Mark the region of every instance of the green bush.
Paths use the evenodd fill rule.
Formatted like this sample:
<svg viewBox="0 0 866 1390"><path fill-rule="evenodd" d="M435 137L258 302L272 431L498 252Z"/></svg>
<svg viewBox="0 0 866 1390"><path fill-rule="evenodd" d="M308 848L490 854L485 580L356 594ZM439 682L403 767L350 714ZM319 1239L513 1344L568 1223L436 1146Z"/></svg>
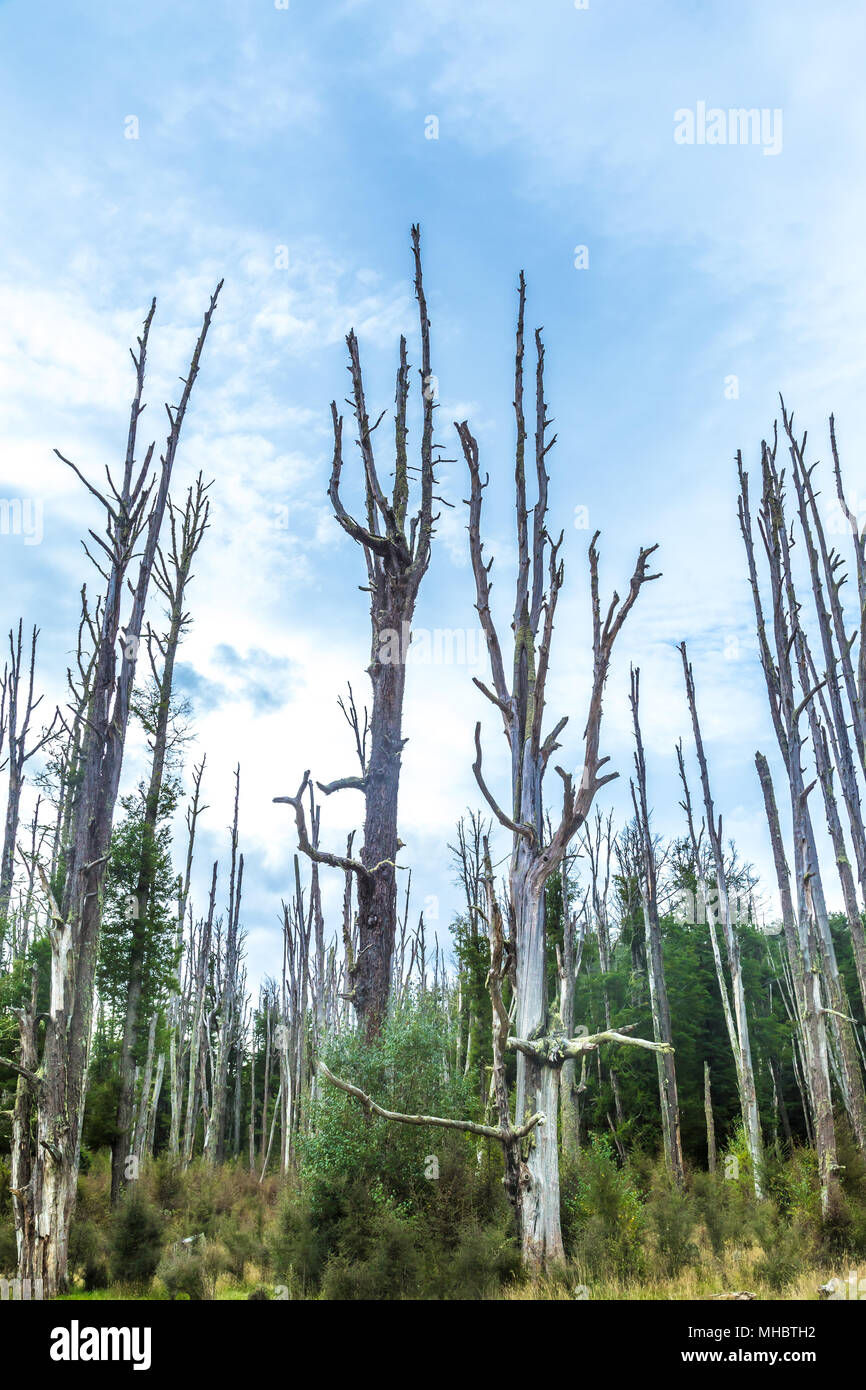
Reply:
<svg viewBox="0 0 866 1390"><path fill-rule="evenodd" d="M159 1264L157 1272L159 1278L165 1286L172 1300L180 1298L198 1301L214 1299L217 1279L227 1266L228 1256L224 1246L217 1243L202 1241L189 1248L173 1248L165 1254Z"/></svg>
<svg viewBox="0 0 866 1390"><path fill-rule="evenodd" d="M204 1266L201 1257L193 1252L173 1250L165 1254L158 1265L157 1276L165 1286L172 1301L180 1298L192 1301L203 1301L207 1298Z"/></svg>
<svg viewBox="0 0 866 1390"><path fill-rule="evenodd" d="M436 1158L440 1169L453 1156L473 1153L472 1144L465 1135L390 1122L371 1115L353 1098L325 1082L321 1084L309 1136L302 1145L304 1172L310 1179L328 1184L340 1179L365 1183L372 1193L415 1208L427 1206L436 1184L429 1177L431 1155ZM323 1057L334 1073L355 1083L381 1105L392 1110L464 1118L476 1118L478 1105L471 1083L442 1064L453 1052L452 1022L437 1001L427 996L417 1001L405 1001L388 1016L380 1037L370 1046L359 1033L346 1033L331 1041Z"/></svg>
<svg viewBox="0 0 866 1390"><path fill-rule="evenodd" d="M769 1200L762 1203L755 1213L754 1228L763 1252L755 1267L755 1273L775 1290L780 1291L801 1271L813 1262L814 1255L813 1244L806 1220L801 1216L793 1217L780 1213Z"/></svg>
<svg viewBox="0 0 866 1390"><path fill-rule="evenodd" d="M339 1253L331 1257L325 1270L323 1292L325 1299L394 1301L419 1297L423 1282L423 1263L411 1222L384 1207L373 1220L363 1215L344 1232Z"/></svg>
<svg viewBox="0 0 866 1390"><path fill-rule="evenodd" d="M285 1195L279 1209L276 1231L272 1241L270 1252L276 1274L280 1279L287 1279L294 1274L304 1284L310 1283L317 1284L323 1270L325 1258L325 1243L322 1232L316 1228L309 1198L304 1194L289 1190Z"/></svg>
<svg viewBox="0 0 866 1390"><path fill-rule="evenodd" d="M150 1282L159 1264L162 1245L162 1225L157 1212L143 1196L132 1190L124 1197L113 1225L111 1249L111 1271L114 1282L145 1286Z"/></svg>
<svg viewBox="0 0 866 1390"><path fill-rule="evenodd" d="M0 1277L14 1277L17 1267L17 1248L14 1228L11 1222L4 1219L0 1223Z"/></svg>
<svg viewBox="0 0 866 1390"><path fill-rule="evenodd" d="M111 1278L108 1243L104 1231L92 1219L76 1217L71 1224L68 1246L68 1263L70 1275L82 1278L85 1291L90 1292L109 1286Z"/></svg>
<svg viewBox="0 0 866 1390"><path fill-rule="evenodd" d="M656 1236L658 1253L663 1271L667 1276L675 1278L687 1266L699 1261L701 1253L691 1237L699 1216L694 1201L688 1194L666 1185L661 1185L653 1192L648 1208L649 1217Z"/></svg>
<svg viewBox="0 0 866 1390"><path fill-rule="evenodd" d="M564 1171L563 1198L570 1255L592 1274L631 1278L638 1278L643 1270L642 1238L646 1223L645 1210L632 1175L627 1168L618 1168L609 1136L593 1135L589 1150L582 1153L576 1163Z"/></svg>
<svg viewBox="0 0 866 1390"><path fill-rule="evenodd" d="M721 1177L708 1173L696 1173L693 1180L693 1191L698 1215L704 1226L714 1255L718 1259L723 1258L727 1242L731 1239L733 1232L727 1186Z"/></svg>

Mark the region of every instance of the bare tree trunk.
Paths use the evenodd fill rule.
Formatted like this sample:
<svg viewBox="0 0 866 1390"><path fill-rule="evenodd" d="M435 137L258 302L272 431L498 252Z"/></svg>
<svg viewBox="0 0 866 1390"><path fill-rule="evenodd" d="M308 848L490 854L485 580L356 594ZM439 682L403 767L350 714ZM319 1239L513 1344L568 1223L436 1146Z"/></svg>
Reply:
<svg viewBox="0 0 866 1390"><path fill-rule="evenodd" d="M333 402L334 455L329 494L339 525L363 548L370 596L372 712L369 729L369 757L365 745L358 746L362 775L319 785L325 794L348 788L361 791L365 799L364 842L358 862L322 852L308 839L301 802L307 775L296 797L274 798L295 806L300 848L316 862L349 869L357 876L359 949L352 966L352 1000L368 1037L378 1034L388 1005L397 921L396 860L400 844L396 822L403 745L402 714L412 621L419 587L429 564L433 531L434 448L433 425L436 385L431 366L429 324L422 278L419 227L412 228L416 297L419 305L422 357L421 504L406 531L408 499L407 414L409 375L405 338L401 338L396 391L395 485L390 500L381 488L371 439L383 416L371 425L368 417L358 343L354 330L347 336L357 436L365 474L366 526L358 522L344 507L340 493L342 470L342 418Z"/></svg>
<svg viewBox="0 0 866 1390"><path fill-rule="evenodd" d="M639 671L633 668L631 674L631 702L636 747L635 758L637 793L632 782L631 791L642 851L640 885L647 951L647 962L654 1037L656 1042L672 1045L672 1025L663 962L661 932L658 910L656 856L650 828L645 760L639 718ZM673 1050L656 1053L664 1149L667 1169L675 1184L682 1189L684 1176L675 1060Z"/></svg>
<svg viewBox="0 0 866 1390"><path fill-rule="evenodd" d="M704 1100L707 1140L708 1170L711 1174L715 1174L717 1163L717 1155L714 1118L712 1104L710 1076L710 1066L705 1060L704 1065Z"/></svg>
<svg viewBox="0 0 866 1390"><path fill-rule="evenodd" d="M145 1150L148 1110L151 1098L157 1017L155 1013L151 1017L148 1033L148 1039L145 1063L142 1076L138 1108L133 1135L132 1151L140 1163Z"/></svg>
<svg viewBox="0 0 866 1390"><path fill-rule="evenodd" d="M692 669L688 661L686 647L684 642L680 647L684 673L686 692L691 718L702 787L707 829L715 871L718 911L722 924L731 983L732 1008L736 1037L735 1059L743 1123L751 1160L755 1195L762 1198L762 1180L763 1148L739 946L732 918L724 864L721 815L716 819L698 715ZM699 847L694 835L688 792L680 751L681 769L686 795L687 813L697 868L699 869ZM715 942L715 914L708 900L708 920L711 938ZM727 989L720 977L723 997L727 998Z"/></svg>
<svg viewBox="0 0 866 1390"><path fill-rule="evenodd" d="M235 775L234 809L231 836L231 859L224 973L217 1012L217 1037L210 1113L204 1141L204 1158L212 1164L221 1162L224 1154L228 1073L229 1061L238 1021L238 992L241 938L239 932L239 921L245 856L238 854L238 823L240 770L238 766Z"/></svg>
<svg viewBox="0 0 866 1390"><path fill-rule="evenodd" d="M217 861L213 865L207 916L201 928L193 980L193 997L195 1004L190 1046L189 1079L184 1131L183 1156L185 1166L192 1162L200 1101L206 1104L206 1092L204 1082L205 1054L207 1035L207 1014L206 993L210 971L218 866Z"/></svg>

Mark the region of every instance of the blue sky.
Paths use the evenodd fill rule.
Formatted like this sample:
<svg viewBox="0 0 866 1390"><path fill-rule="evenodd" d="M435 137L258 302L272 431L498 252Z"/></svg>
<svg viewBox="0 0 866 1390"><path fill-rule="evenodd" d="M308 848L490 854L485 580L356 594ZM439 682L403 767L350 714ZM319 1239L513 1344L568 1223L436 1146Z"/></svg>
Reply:
<svg viewBox="0 0 866 1390"><path fill-rule="evenodd" d="M601 531L604 587L627 582L639 544L659 541L662 572L624 633L609 684L604 745L624 777L610 795L624 814L630 765L628 660L640 664L651 795L660 832L680 831L674 743L687 729L676 641L690 642L718 804L744 855L771 872L753 757L758 746L773 754L736 521L735 449L755 467L782 390L825 459L827 414L834 409L851 493L866 494L863 259L866 14L858 3L657 3L416 0L411 7L377 0L177 2L130 7L0 3L0 116L6 137L0 150L0 496L40 499L43 542L0 535L5 620L40 623L42 684L58 700L87 565L77 540L97 518L93 504L52 455L55 445L94 475L121 456L131 383L127 348L156 293L148 413L156 424L187 357L212 284L226 281L178 462L178 491L201 468L213 480L213 519L189 597L195 622L183 653L184 682L198 706L198 744L209 761L198 879L226 839L233 763L240 760L251 975L279 968L278 897L289 890L293 843L288 813L270 799L295 790L307 765L323 781L352 772L352 745L335 702L348 677L362 695L368 640L361 556L329 515L329 400L346 395L344 333L354 325L361 340L371 406L391 406L399 332L418 360L408 227L421 221L444 454L457 457L452 420L470 418L492 478L485 521L503 616L510 605L513 327L517 271L528 275L528 324L545 328L548 395L560 442L551 456L551 524L566 529L566 567L548 712L571 715L564 760L576 763L588 677L587 532L573 525L579 507ZM466 667L435 665L409 673L402 829L416 900L443 929L457 900L445 848L462 808L479 803L471 775L473 722L484 719L487 770L500 787L506 770L501 735ZM415 626L459 630L476 626L466 552L464 471L457 462L442 468L443 519ZM782 150L768 157L758 145L675 144L675 112L698 106L781 110ZM336 846L354 822L358 802L348 794L325 805L322 839ZM131 746L128 778L141 770L141 746ZM589 267L575 268L575 246L588 247ZM339 883L327 885L332 930Z"/></svg>

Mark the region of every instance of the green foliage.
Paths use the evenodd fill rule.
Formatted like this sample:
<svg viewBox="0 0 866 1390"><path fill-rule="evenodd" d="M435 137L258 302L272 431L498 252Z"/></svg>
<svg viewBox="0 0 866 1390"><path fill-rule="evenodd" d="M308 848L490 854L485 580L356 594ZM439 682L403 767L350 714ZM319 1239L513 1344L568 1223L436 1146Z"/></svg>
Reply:
<svg viewBox="0 0 866 1390"><path fill-rule="evenodd" d="M17 1248L14 1228L10 1219L0 1220L0 1277L13 1277L17 1267Z"/></svg>
<svg viewBox="0 0 866 1390"><path fill-rule="evenodd" d="M110 1252L105 1230L93 1220L75 1218L71 1224L68 1249L69 1273L72 1278L81 1278L85 1291L90 1292L107 1287L111 1280ZM146 1282L148 1276L142 1279L131 1279L130 1282Z"/></svg>
<svg viewBox="0 0 866 1390"><path fill-rule="evenodd" d="M388 1122L371 1115L353 1098L324 1082L320 1088L309 1137L303 1142L303 1167L313 1184L349 1177L366 1186L375 1197L410 1205L426 1203L436 1185L427 1175L431 1155L442 1166L443 1156L471 1150L470 1138L452 1131L434 1132L427 1128ZM439 1002L427 997L405 1003L388 1017L380 1038L371 1046L357 1033L345 1034L332 1041L323 1056L333 1073L353 1082L385 1108L406 1113L424 1112L457 1118L472 1118L479 1109L466 1080L449 1069L446 1060L453 1055L453 1029Z"/></svg>
<svg viewBox="0 0 866 1390"><path fill-rule="evenodd" d="M122 1026L131 971L130 960L134 939L143 953L141 969L142 987L140 1017L148 1019L162 1004L173 985L177 963L174 937L177 882L171 863L171 827L163 819L154 833L146 825L139 796L124 798L124 817L113 831L105 887L98 973L98 992L116 1032ZM136 916L140 883L146 884L147 910L142 916Z"/></svg>
<svg viewBox="0 0 866 1390"><path fill-rule="evenodd" d="M150 1283L160 1261L163 1235L162 1225L158 1213L145 1197L133 1190L123 1199L114 1222L111 1246L111 1276L116 1282L137 1285Z"/></svg>
<svg viewBox="0 0 866 1390"><path fill-rule="evenodd" d="M224 1246L207 1242L201 1242L186 1250L173 1249L167 1252L159 1263L157 1271L158 1278L165 1286L171 1299L186 1299L192 1301L212 1300L215 1295L217 1279L227 1266L229 1258Z"/></svg>
<svg viewBox="0 0 866 1390"><path fill-rule="evenodd" d="M723 1259L726 1245L733 1235L736 1227L733 1221L730 1199L731 1191L730 1186L719 1174L695 1173L693 1181L693 1190L698 1217L704 1225L714 1257Z"/></svg>
<svg viewBox="0 0 866 1390"><path fill-rule="evenodd" d="M281 1277L298 1279L302 1287L321 1287L326 1298L483 1297L518 1267L510 1212L501 1186L502 1164L500 1151L456 1131L439 1131L380 1120L338 1089L323 1083L308 1138L303 1143L302 1190L285 1197L272 1247L275 1268ZM442 1006L429 997L407 1001L388 1018L380 1038L371 1047L356 1035L342 1036L325 1055L330 1068L393 1111L471 1118L479 1112L472 1080L449 1071L446 1060L453 1055L453 1029Z"/></svg>
<svg viewBox="0 0 866 1390"><path fill-rule="evenodd" d="M612 1143L608 1136L594 1135L589 1148L562 1175L563 1203L568 1254L595 1274L606 1272L622 1277L639 1277L643 1264L642 1238L646 1221L643 1204L631 1173L617 1166Z"/></svg>
<svg viewBox="0 0 866 1390"><path fill-rule="evenodd" d="M287 1189L280 1206L276 1231L271 1246L271 1256L277 1277L285 1281L297 1277L303 1286L317 1283L321 1276L325 1259L325 1236L314 1220L312 1207L308 1194Z"/></svg>
<svg viewBox="0 0 866 1390"><path fill-rule="evenodd" d="M664 1182L653 1194L648 1209L651 1223L656 1235L658 1253L663 1270L668 1277L675 1278L685 1267L698 1261L701 1253L691 1237L697 1223L699 1213L693 1198Z"/></svg>
<svg viewBox="0 0 866 1390"><path fill-rule="evenodd" d="M755 1210L753 1228L763 1252L755 1267L755 1273L775 1290L781 1290L802 1269L810 1264L814 1254L812 1233L808 1224L802 1216L782 1215L770 1201L760 1204Z"/></svg>

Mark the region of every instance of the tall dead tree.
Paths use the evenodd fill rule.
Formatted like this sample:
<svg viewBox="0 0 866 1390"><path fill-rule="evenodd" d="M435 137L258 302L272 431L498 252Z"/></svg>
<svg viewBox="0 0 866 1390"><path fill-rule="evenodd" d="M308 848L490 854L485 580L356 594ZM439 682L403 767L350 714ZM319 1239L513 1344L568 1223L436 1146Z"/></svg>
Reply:
<svg viewBox="0 0 866 1390"><path fill-rule="evenodd" d="M672 1023L665 976L658 902L656 849L651 832L647 788L646 765L639 716L639 670L632 668L630 697L635 739L635 765L637 784L631 783L631 792L641 848L640 889L644 921L653 1033L656 1042L672 1045ZM684 1173L675 1059L672 1048L668 1051L658 1051L657 1056L658 1080L665 1158L668 1171L678 1188L684 1185Z"/></svg>
<svg viewBox="0 0 866 1390"><path fill-rule="evenodd" d="M218 973L215 1009L215 1041L211 1069L212 1084L211 1105L205 1130L203 1154L207 1162L212 1164L221 1162L224 1154L226 1124L229 1063L241 1017L240 969L243 938L239 922L243 888L244 856L239 851L238 821L239 811L240 767L235 771L235 792L230 844L230 871L224 947L215 954Z"/></svg>
<svg viewBox="0 0 866 1390"><path fill-rule="evenodd" d="M739 944L734 925L724 859L721 816L716 818L698 713L692 668L688 660L686 643L680 645L687 700L691 719L704 803L707 830L716 882L715 909L703 878L699 838L696 834L681 745L677 749L681 777L684 789L684 802L699 887L706 902L708 925L725 1018L735 1065L743 1125L749 1152L756 1197L762 1198L762 1162L763 1148ZM722 967L716 933L716 911L722 925L730 982L730 995Z"/></svg>
<svg viewBox="0 0 866 1390"><path fill-rule="evenodd" d="M608 901L610 888L612 856L615 846L619 852L619 843L613 832L613 811L605 817L598 806L593 825L587 824L579 837L580 853L588 858L590 873L590 902L599 958L605 1026L609 1031L611 1024L610 992L608 979L612 965L611 931ZM618 1074L612 1064L606 1069L613 1097L616 1127L608 1116L613 1133L626 1122ZM567 1077L564 1069L563 1080Z"/></svg>
<svg viewBox="0 0 866 1390"><path fill-rule="evenodd" d="M169 1076L171 1114L169 1138L169 1153L176 1158L180 1157L183 1116L183 1086L186 1063L192 1048L192 1033L197 1003L193 996L194 927L191 910L189 950L184 950L184 932L190 893L198 817L208 808L201 803L201 787L206 761L204 754L200 762L193 770L193 793L186 811L187 845L184 871L179 880L175 944L178 965L177 984L169 1002L168 1023L170 1037Z"/></svg>
<svg viewBox="0 0 866 1390"><path fill-rule="evenodd" d="M142 412L147 345L155 308L153 301L133 358L136 376L122 477L119 487L109 471L107 492L101 493L70 461L63 458L106 512L105 534L89 533L102 554L102 563L93 560L105 583L94 657L91 693L84 724L67 841L62 850L58 875L53 885L43 873L43 887L50 914L51 980L43 1048L38 1067L13 1062L21 1087L31 1087L35 1097L36 1143L21 1125L13 1135L17 1174L14 1202L20 1277L43 1280L48 1292L64 1285L67 1278L67 1239L75 1200L90 1044L102 892L129 717L137 652L177 448L220 286L211 298L177 406L166 406L170 429L157 474L150 474L155 445L149 445L142 463L136 463L138 424ZM24 1010L19 1021L23 1055L35 1055L38 1021L32 1010ZM137 552L140 556L128 620L123 627L121 610L129 568Z"/></svg>
<svg viewBox="0 0 866 1390"><path fill-rule="evenodd" d="M858 731L862 729L863 707L862 678L866 665L863 649L863 629L866 618L862 605L866 600L866 573L863 566L863 548L866 537L845 500L833 417L830 422L830 435L839 502L853 531L858 591L861 607L859 628L847 637L839 593L847 577L838 554L828 550L813 480L816 464L809 469L805 463L806 433L799 440L794 431L794 421L782 402L782 420L788 442L798 503L798 513L808 558L811 587L824 662L823 676L819 678L798 605L789 603L795 592L789 544L783 554L791 620L796 632L795 648L800 682L815 687L815 697L807 706L812 748L851 937L861 999L866 1008L866 942L860 904L866 905L866 838L856 768L856 752L861 752L860 765L866 772L866 751L859 748ZM839 778L854 854L853 868L835 796L835 777ZM853 676L852 647L859 636L859 680ZM860 887L860 903L857 896L855 869ZM848 692L847 715L842 690Z"/></svg>
<svg viewBox="0 0 866 1390"><path fill-rule="evenodd" d="M373 437L385 414L384 410L372 425L368 414L358 341L353 329L347 337L353 409L364 478L365 523L358 521L345 507L341 491L343 471L342 417L332 402L334 449L329 495L339 525L363 549L370 600L372 701L369 748L361 773L319 786L326 795L346 788L360 791L365 799L364 840L358 861L314 850L305 830L299 827L299 847L317 863L346 868L356 875L359 949L353 963L351 992L357 1014L369 1038L377 1034L387 1009L397 917L396 861L400 843L398 833L398 798L403 746L402 717L412 620L420 584L429 564L434 526L434 416L436 384L431 365L430 326L422 278L420 231L417 225L412 228L416 296L420 315L422 427L420 447L420 507L408 521L409 479L407 411L410 389L406 339L401 336L396 388L394 486L390 498L383 489L374 455ZM274 798L301 808L303 786L295 798Z"/></svg>
<svg viewBox="0 0 866 1390"><path fill-rule="evenodd" d="M540 330L536 331L535 414L534 458L537 493L530 526L526 477L527 426L524 405L524 354L525 278L520 273L515 358L515 494L518 561L512 624L513 640L511 685L506 678L503 652L491 609L491 563L484 562L481 534L482 495L489 478L482 483L478 444L466 422L456 425L470 477L469 520L470 553L476 588L476 605L489 652L493 689L476 678L475 683L500 713L511 756L510 812L503 811L487 786L482 773L481 725L476 725L474 775L489 806L512 837L509 889L516 953L516 1037L508 1042L518 1052L516 1114L518 1125L531 1111L550 1118L534 1132L519 1203L524 1259L536 1265L561 1258L558 1145L554 1119L558 1111L559 1069L569 1053L559 1017L546 994L547 952L544 911L544 888L586 820L597 791L618 774L599 775L606 758L599 755L603 692L615 641L644 584L657 576L648 574L647 562L656 547L641 549L625 601L615 594L604 616L599 597L597 532L589 547L593 637L593 680L584 738L584 766L577 791L572 776L557 766L564 788L562 816L549 838L544 835L542 780L567 717L544 736L545 691L556 607L564 576L559 554L562 538L553 542L547 530L548 494L547 456L557 437L546 438L549 424L544 392L544 349Z"/></svg>
<svg viewBox="0 0 866 1390"><path fill-rule="evenodd" d="M129 974L119 1068L119 1089L112 1157L111 1201L116 1202L125 1186L126 1161L134 1109L134 1067L139 1038L139 1017L153 897L158 828L163 809L163 794L171 741L174 672L179 644L190 621L185 605L192 564L208 524L209 503L200 473L195 485L189 489L183 512L169 501L170 541L166 551L158 550L154 571L154 584L166 602L168 626L164 636L148 633L148 652L154 685L150 773L142 807L140 847L128 963Z"/></svg>
<svg viewBox="0 0 866 1390"><path fill-rule="evenodd" d="M791 536L785 518L784 472L776 466L778 435L774 428L773 444L762 441L762 494L757 516L770 590L772 647L767 630L753 534L748 475L738 454L740 488L739 513L755 610L758 642L773 725L789 785L793 834L793 855L797 908L795 914L807 993L804 1003L814 1104L821 1111L823 1136L819 1148L824 1208L833 1205L835 1174L835 1138L831 1136L832 1112L828 1119L829 1093L825 1096L824 1059L833 1060L832 1041L843 1102L861 1149L866 1145L866 1097L850 1012L832 938L809 800L815 782L807 783L801 756L805 740L799 729L802 718L822 684L810 671L791 573Z"/></svg>

